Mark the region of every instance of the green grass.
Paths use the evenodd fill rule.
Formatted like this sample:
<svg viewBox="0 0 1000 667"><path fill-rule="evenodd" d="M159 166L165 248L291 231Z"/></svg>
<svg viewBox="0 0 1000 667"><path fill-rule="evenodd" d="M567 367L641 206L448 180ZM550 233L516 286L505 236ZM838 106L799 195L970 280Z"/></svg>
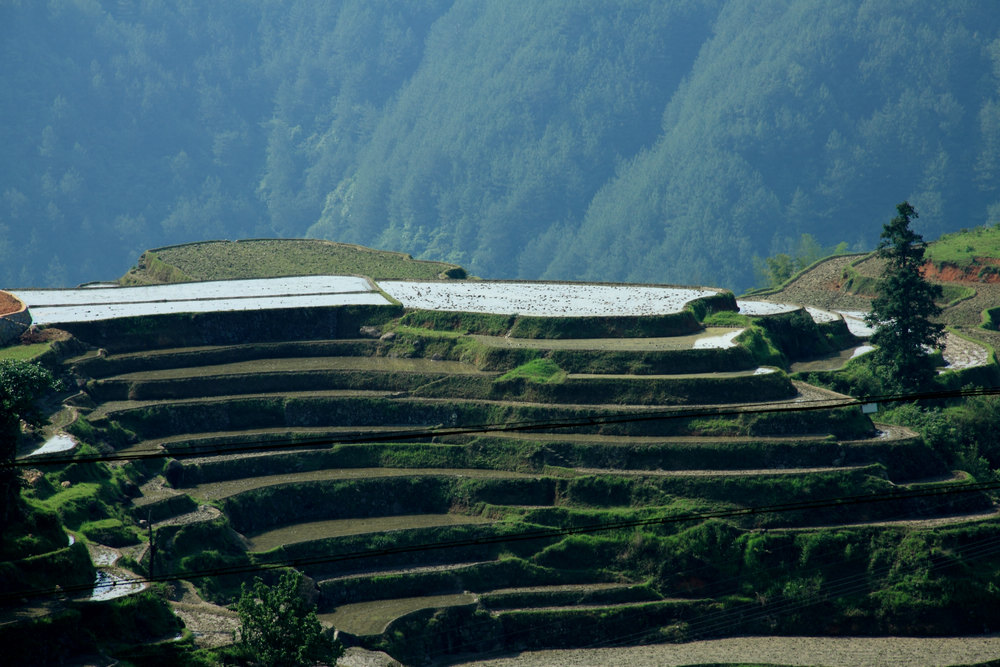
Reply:
<svg viewBox="0 0 1000 667"><path fill-rule="evenodd" d="M173 246L147 251L140 260L138 268L134 268L118 281L127 285L206 280L273 277L295 275L349 274L369 276L375 279L436 279L440 277L466 278L465 270L454 264L415 260L409 255L320 240L302 239L259 239L239 241L213 241Z"/></svg>
<svg viewBox="0 0 1000 667"><path fill-rule="evenodd" d="M937 300L939 304L953 306L960 302L970 298L976 295L976 289L971 286L946 284L942 286L942 296Z"/></svg>
<svg viewBox="0 0 1000 667"><path fill-rule="evenodd" d="M946 234L927 246L926 257L937 265L948 264L963 268L974 264L977 257L1000 257L1000 226L982 226L970 230L966 229L950 234Z"/></svg>
<svg viewBox="0 0 1000 667"><path fill-rule="evenodd" d="M749 326L751 320L748 316L732 311L718 311L709 315L704 318L702 323L707 327L744 327Z"/></svg>
<svg viewBox="0 0 1000 667"><path fill-rule="evenodd" d="M40 356L52 348L52 342L44 342L35 344L21 345L13 345L0 349L0 360L31 360Z"/></svg>
<svg viewBox="0 0 1000 667"><path fill-rule="evenodd" d="M499 378L500 381L522 378L530 382L546 384L553 383L559 383L565 380L567 373L551 360L542 358L543 359L535 359L513 369Z"/></svg>

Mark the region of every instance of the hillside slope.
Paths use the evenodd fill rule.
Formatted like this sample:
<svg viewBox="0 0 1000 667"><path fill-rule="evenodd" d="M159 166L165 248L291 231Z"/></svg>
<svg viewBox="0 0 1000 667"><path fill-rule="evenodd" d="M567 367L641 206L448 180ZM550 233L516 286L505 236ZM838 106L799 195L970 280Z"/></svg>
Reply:
<svg viewBox="0 0 1000 667"><path fill-rule="evenodd" d="M0 285L63 285L123 274L142 249L204 238L312 236L385 248L409 248L415 257L461 264L474 274L501 277L706 283L741 289L752 283L752 258L787 251L807 232L826 247L843 241L859 251L871 247L893 203L907 199L922 212L917 229L927 237L996 219L1000 134L997 65L1000 16L988 2L912 0L900 3L688 0L668 3L640 0L592 3L441 0L223 1L176 6L120 0L83 3L60 0L0 5L0 42L4 157L0 164Z"/></svg>
<svg viewBox="0 0 1000 667"><path fill-rule="evenodd" d="M28 305L50 301L50 320L90 347L61 366L77 393L65 401L78 449L53 454L24 497L47 508L81 541L163 581L190 580L204 599L225 604L250 574L289 564L302 571L323 618L345 642L387 652L408 664L444 663L529 650L629 645L744 635L792 634L973 635L997 624L998 514L987 494L954 488L969 481L907 427L873 424L852 398L792 380L783 369L797 356L857 346L843 319L793 308L754 317L738 315L732 293L701 288L476 281L383 281L366 289L395 298L360 305L292 306L58 319L76 301L169 305L170 298L220 302L220 289L248 290L240 281L153 287L18 291ZM164 631L133 638L127 653L97 629L91 641L115 656L181 661L196 646L218 646L220 637L199 635L233 625L231 614L200 601L185 584L169 602L196 634L157 644ZM50 644L51 626L23 614L21 596L32 582L15 578L62 555L63 549L4 564L11 583L0 598L16 621L1 628L25 656ZM282 281L342 283L345 297L362 278L329 276ZM141 598L163 616L164 594L155 590ZM52 662L73 656L72 645L51 645ZM98 453L115 460L113 469L86 459ZM579 301L592 310L567 313L567 301ZM92 603L69 600L71 612Z"/></svg>

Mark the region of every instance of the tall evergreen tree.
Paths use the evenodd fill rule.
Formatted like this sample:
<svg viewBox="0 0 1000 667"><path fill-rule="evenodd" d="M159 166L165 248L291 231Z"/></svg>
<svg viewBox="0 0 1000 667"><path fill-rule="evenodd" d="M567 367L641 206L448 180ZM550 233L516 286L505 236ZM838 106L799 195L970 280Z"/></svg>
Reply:
<svg viewBox="0 0 1000 667"><path fill-rule="evenodd" d="M927 348L937 348L943 335L943 325L930 321L941 312L934 299L942 295L941 288L926 281L919 271L925 260L923 239L910 228L910 219L918 217L916 210L906 201L897 205L898 215L884 226L877 253L886 263L870 313L865 319L876 329L871 341L875 347L872 358L877 372L890 388L903 391L914 390L926 385L933 378L934 370Z"/></svg>

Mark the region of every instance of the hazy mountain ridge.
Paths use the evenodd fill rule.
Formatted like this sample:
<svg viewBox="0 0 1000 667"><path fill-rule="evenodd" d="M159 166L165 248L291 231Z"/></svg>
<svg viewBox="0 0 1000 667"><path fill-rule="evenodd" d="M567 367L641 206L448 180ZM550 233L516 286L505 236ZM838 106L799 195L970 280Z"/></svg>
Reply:
<svg viewBox="0 0 1000 667"><path fill-rule="evenodd" d="M739 289L752 282L752 256L786 252L807 232L827 246L843 240L860 249L871 247L895 203L908 198L922 214L917 229L927 237L1000 218L996 173L1000 158L1000 18L987 2L864 2L647 2L586 3L431 0L424 2L220 2L192 4L65 0L51 3L6 2L0 9L4 125L0 137L9 150L0 165L0 280L9 285L67 283L120 274L144 248L204 238L307 235L382 247L461 264L473 273L490 276L715 284Z"/></svg>

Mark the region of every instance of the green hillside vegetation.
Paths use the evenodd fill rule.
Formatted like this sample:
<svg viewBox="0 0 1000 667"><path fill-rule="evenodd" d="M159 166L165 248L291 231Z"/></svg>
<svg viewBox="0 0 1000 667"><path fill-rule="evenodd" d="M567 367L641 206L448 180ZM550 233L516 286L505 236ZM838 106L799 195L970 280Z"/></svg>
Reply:
<svg viewBox="0 0 1000 667"><path fill-rule="evenodd" d="M478 276L717 284L737 291L754 283L753 257L798 256L804 233L825 249L844 242L855 252L875 246L881 217L875 207L888 191L922 211L917 229L927 240L962 227L997 222L997 169L1000 164L1000 16L989 3L909 0L899 7L849 0L832 7L824 0L740 2L718 0L512 3L508 0L339 0L223 0L175 5L127 0L6 2L0 9L3 57L0 142L9 155L0 169L0 285L62 285L122 275L143 249L207 238L314 237L384 248L406 248L417 258L459 264Z"/></svg>
<svg viewBox="0 0 1000 667"><path fill-rule="evenodd" d="M336 328L319 311L293 326L287 311L139 317L63 326L80 341L103 350L64 351L54 367L80 392L68 398L77 418L66 429L84 443L62 464L38 466L21 498L31 511L4 536L0 592L87 583L95 575L88 548L117 549L130 572L188 578L207 602L231 605L256 574L277 583L277 566L295 562L323 621L338 628L342 643L381 650L408 664L449 661L457 655L771 634L970 635L999 622L996 588L1000 559L990 547L1000 535L991 495L947 492L950 484L996 479L1000 453L982 444L1000 409L993 396L949 405L905 406L869 419L846 396L808 384L867 392L864 356L840 370L788 376L792 363L851 349L857 344L842 322L818 324L802 311L762 317L738 315L730 293L688 308L683 330L656 318L606 318L588 330L573 318L536 318L524 325L507 316L404 311L400 306L334 308ZM233 648L207 649L196 618L178 642L170 608L186 609L170 583L109 603L58 600L60 615L26 619L21 595L1 599L0 612L22 616L0 630L24 655L45 654L53 663L91 650L132 661L216 664L237 659ZM189 245L163 265L187 273L224 244ZM695 349L696 341L736 327L747 329L732 348ZM159 456L110 466L74 460L98 453ZM258 261L255 270L303 272L286 258ZM941 374L939 387L966 385L973 374ZM109 617L107 628L74 620L95 610ZM422 265L393 254L382 271ZM817 505L774 512L754 509L805 501ZM157 555L148 551L146 520L152 521ZM63 531L72 530L77 545L66 547ZM881 502L841 502L872 494ZM243 339L211 337L236 330ZM618 329L631 337L603 338ZM538 336L563 331L573 338ZM137 617L122 629L128 610Z"/></svg>
<svg viewBox="0 0 1000 667"><path fill-rule="evenodd" d="M966 268L976 263L980 258L995 258L1000 257L1000 226L982 226L970 230L964 229L954 233L946 234L928 245L926 255L928 260L939 266L949 265L961 268Z"/></svg>
<svg viewBox="0 0 1000 667"><path fill-rule="evenodd" d="M300 275L362 275L377 279L413 279L466 278L465 270L453 264L414 260L409 255L328 241L299 239L260 239L254 240L202 242L149 250L142 254L136 266L118 280L122 285L138 285L241 278L258 278Z"/></svg>

